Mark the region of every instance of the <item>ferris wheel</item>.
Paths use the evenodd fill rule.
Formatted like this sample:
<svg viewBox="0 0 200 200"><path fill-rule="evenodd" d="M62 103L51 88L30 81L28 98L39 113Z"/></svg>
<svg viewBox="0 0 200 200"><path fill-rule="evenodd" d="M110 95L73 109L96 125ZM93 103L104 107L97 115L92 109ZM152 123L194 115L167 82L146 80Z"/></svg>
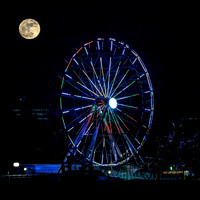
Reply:
<svg viewBox="0 0 200 200"><path fill-rule="evenodd" d="M138 151L143 147L145 141L149 133L152 123L154 108L153 90L149 74L142 60L137 53L126 44L113 38L103 39L105 38L97 38L97 39L86 43L76 50L70 60L66 61L66 67L62 78L61 85L60 106L63 129L66 135L68 147L69 151L67 155L72 155L79 159L90 162L96 165L105 166L115 166L124 163L133 157L136 162L143 161Z"/></svg>

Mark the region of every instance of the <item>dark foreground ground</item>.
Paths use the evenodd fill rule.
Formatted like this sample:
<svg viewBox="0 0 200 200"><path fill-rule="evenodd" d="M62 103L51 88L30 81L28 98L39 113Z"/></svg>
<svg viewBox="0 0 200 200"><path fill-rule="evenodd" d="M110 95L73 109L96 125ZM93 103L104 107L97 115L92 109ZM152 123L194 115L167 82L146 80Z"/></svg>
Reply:
<svg viewBox="0 0 200 200"><path fill-rule="evenodd" d="M0 175L0 195L2 195L3 199L7 199L11 197L22 199L83 199L130 199L141 198L139 199L154 198L159 198L157 199L167 198L174 199L175 195L178 195L179 199L183 197L187 197L190 199L194 197L199 199L200 189L200 180L134 180L124 181L120 179L112 178L104 176L101 174L75 174L72 173L68 174L54 174L32 175Z"/></svg>
<svg viewBox="0 0 200 200"><path fill-rule="evenodd" d="M31 186L38 187L50 185L54 186L55 185L59 186L66 185L74 186L75 185L80 187L96 185L119 185L123 186L127 185L140 186L144 185L148 186L164 187L170 185L171 187L182 186L182 187L186 186L199 186L199 192L200 190L200 180L124 180L117 178L110 177L100 173L74 173L70 172L72 173L60 174L31 174L9 175L1 175L0 178L0 185L3 186L23 186Z"/></svg>

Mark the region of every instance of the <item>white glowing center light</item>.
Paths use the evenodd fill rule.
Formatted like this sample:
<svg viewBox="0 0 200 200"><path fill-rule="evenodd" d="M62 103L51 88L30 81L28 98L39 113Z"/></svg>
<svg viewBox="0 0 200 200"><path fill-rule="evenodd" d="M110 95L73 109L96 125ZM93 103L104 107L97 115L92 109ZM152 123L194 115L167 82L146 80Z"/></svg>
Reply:
<svg viewBox="0 0 200 200"><path fill-rule="evenodd" d="M117 106L117 102L115 98L111 98L109 101L109 106L113 109L115 109Z"/></svg>

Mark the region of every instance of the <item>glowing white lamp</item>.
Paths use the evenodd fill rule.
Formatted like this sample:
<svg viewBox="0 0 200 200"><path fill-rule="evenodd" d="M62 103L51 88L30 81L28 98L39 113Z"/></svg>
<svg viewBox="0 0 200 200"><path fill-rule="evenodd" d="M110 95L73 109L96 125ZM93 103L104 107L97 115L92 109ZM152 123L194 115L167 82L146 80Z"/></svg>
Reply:
<svg viewBox="0 0 200 200"><path fill-rule="evenodd" d="M19 167L19 162L14 162L13 165L15 167Z"/></svg>
<svg viewBox="0 0 200 200"><path fill-rule="evenodd" d="M115 109L117 106L117 102L115 98L111 98L109 101L109 106L113 109Z"/></svg>

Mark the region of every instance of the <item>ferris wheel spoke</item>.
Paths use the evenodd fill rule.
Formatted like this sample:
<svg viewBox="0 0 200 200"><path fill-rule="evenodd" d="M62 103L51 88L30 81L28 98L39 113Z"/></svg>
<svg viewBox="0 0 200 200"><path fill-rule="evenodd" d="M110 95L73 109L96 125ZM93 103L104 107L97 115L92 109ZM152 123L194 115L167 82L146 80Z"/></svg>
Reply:
<svg viewBox="0 0 200 200"><path fill-rule="evenodd" d="M109 93L110 81L110 74L112 62L112 57L110 56L109 60L109 64L108 77L107 88L107 92L106 97L109 97Z"/></svg>
<svg viewBox="0 0 200 200"><path fill-rule="evenodd" d="M93 155L93 161L95 158L96 152L100 152L103 153L103 149L105 146L104 147L105 143L105 137L102 137L98 143L96 142ZM103 147L101 150L100 148L102 142L103 143Z"/></svg>
<svg viewBox="0 0 200 200"><path fill-rule="evenodd" d="M94 105L92 104L88 105L79 107L75 107L70 109L63 109L63 113L62 111L63 114L68 113L71 111L75 111L82 110L88 108L90 108Z"/></svg>
<svg viewBox="0 0 200 200"><path fill-rule="evenodd" d="M137 155L138 153L137 149L136 149L131 141L127 135L128 134L123 134L124 137L127 144L132 155L136 153Z"/></svg>
<svg viewBox="0 0 200 200"><path fill-rule="evenodd" d="M102 60L102 58L100 55L100 60L101 72L103 81L104 91L104 98L106 95L105 96L106 93L106 88L105 81L104 72Z"/></svg>
<svg viewBox="0 0 200 200"><path fill-rule="evenodd" d="M87 47L84 45L85 53L86 51L87 57L89 55Z"/></svg>
<svg viewBox="0 0 200 200"><path fill-rule="evenodd" d="M120 121L122 125L123 123L123 128L124 126L126 130L129 131L129 129L127 125L126 123L125 125L124 119L123 121L122 117L120 117L117 113L116 115L114 111L113 114L113 118L116 126L119 134L123 133L122 134L125 132L120 124Z"/></svg>
<svg viewBox="0 0 200 200"><path fill-rule="evenodd" d="M116 154L117 151L118 156L121 157L122 157L122 154L118 145L113 135L114 134L108 134L109 138L111 142L112 149L113 149Z"/></svg>
<svg viewBox="0 0 200 200"><path fill-rule="evenodd" d="M115 116L113 111L111 109L111 115L115 126L119 134L121 134L121 132L118 121L116 118L116 116Z"/></svg>
<svg viewBox="0 0 200 200"><path fill-rule="evenodd" d="M77 144L78 144L76 140L73 141L73 140L69 135L68 133L67 137L70 139L71 143L69 146L71 146L71 154L72 152L74 156L78 150L78 148ZM76 135L77 135L76 139L78 138L81 131L83 127L83 124L77 132ZM69 132L74 128L73 126L70 130L70 131L67 132Z"/></svg>
<svg viewBox="0 0 200 200"><path fill-rule="evenodd" d="M118 126L119 127L122 134L125 132L121 126L120 123L120 121L122 125L123 123L123 127L125 127L128 132L129 130L128 126L127 126L122 118L123 117L121 117L117 114L116 114L113 112L114 115ZM118 119L119 119L119 120L118 121Z"/></svg>
<svg viewBox="0 0 200 200"><path fill-rule="evenodd" d="M108 145L109 143L105 137L104 138L103 142L103 146L105 157L106 163L109 163L109 158L108 151L106 146L106 142Z"/></svg>
<svg viewBox="0 0 200 200"><path fill-rule="evenodd" d="M80 86L76 83L74 83L72 84L71 82L64 79L65 81L66 82L70 85L75 89L79 91L85 95L89 97L90 97L87 93L83 92L79 87L76 86ZM77 85L74 85L75 84Z"/></svg>
<svg viewBox="0 0 200 200"><path fill-rule="evenodd" d="M95 101L95 98L92 98L78 95L74 95L66 92L62 92L61 95L61 96L69 98L78 99L80 99L88 101Z"/></svg>
<svg viewBox="0 0 200 200"><path fill-rule="evenodd" d="M94 92L84 85L77 81L78 84L87 90L92 93L96 96L99 97L99 95Z"/></svg>
<svg viewBox="0 0 200 200"><path fill-rule="evenodd" d="M89 70L91 70L92 68L93 72L93 77L92 75L94 83L94 84L93 83L91 86L92 89L92 85L94 86L95 85L97 87L95 87L99 93L99 89L96 88L98 88L96 83L98 83L101 89L101 87L102 87L100 83L99 79L93 64L92 60L89 61L90 64L89 64L83 60L81 61L83 62L81 62L83 66L84 66L84 64L88 67L87 68L89 68L87 71L86 68L84 67L82 67L84 68L80 70L83 71L88 75L89 78L89 76L87 72ZM88 82L91 84L91 81L93 80L89 79L92 80ZM87 59L89 59L88 57Z"/></svg>
<svg viewBox="0 0 200 200"><path fill-rule="evenodd" d="M113 143L111 143L112 152L114 156L115 160L116 162L118 158L117 157L117 153Z"/></svg>
<svg viewBox="0 0 200 200"><path fill-rule="evenodd" d="M112 82L112 85L110 89L108 97L109 95L110 97L111 91L112 93L113 86L115 82L116 77L118 73L120 65L119 67L118 65L118 67L115 74L114 78Z"/></svg>
<svg viewBox="0 0 200 200"><path fill-rule="evenodd" d="M129 115L123 111L118 108L115 108L126 116L128 117L136 123L137 123L137 120L133 118Z"/></svg>
<svg viewBox="0 0 200 200"><path fill-rule="evenodd" d="M124 89L120 90L117 94L116 93L114 97L118 96L120 94L131 86L132 86L132 83L133 85L136 81L140 81L140 79L146 74L144 73L141 74L137 73L128 78L125 82L120 85L120 83L117 87L121 86L119 87ZM137 78L134 77L137 76Z"/></svg>
<svg viewBox="0 0 200 200"><path fill-rule="evenodd" d="M136 121L136 119L132 117L128 114L123 111L122 111L118 108L117 107L118 112L119 110L122 115L119 116L122 118L123 118L122 121L123 121L124 118L124 121L125 121L129 124L129 128L125 123L124 127L125 126L128 132L128 129L130 129L130 127L138 129L139 127L139 123L137 119ZM124 117L122 117L123 114Z"/></svg>
<svg viewBox="0 0 200 200"><path fill-rule="evenodd" d="M125 123L120 116L116 114L116 115L124 126L127 130L128 132L129 130L129 129Z"/></svg>
<svg viewBox="0 0 200 200"><path fill-rule="evenodd" d="M105 96L101 83L97 75L95 68L94 68L92 60L91 59L90 63L92 67L94 73L98 83L104 96Z"/></svg>
<svg viewBox="0 0 200 200"><path fill-rule="evenodd" d="M99 79L96 72L95 68L94 68L92 60L90 62L94 73L97 79L97 83L98 82L103 93L104 93ZM83 48L81 48L74 54L73 59L73 60L82 71L83 71L80 66L79 63L75 58L76 54L80 53L78 52ZM83 68L86 74L86 70L83 64L83 60L81 55L79 58L83 67ZM91 92L91 90L84 84L83 84L88 91ZM97 62L98 58L97 56L95 63ZM94 92L97 97L97 94L93 91L92 93L94 94ZM91 81L88 83L92 83ZM81 80L80 76L79 79ZM92 84L93 86L95 85L93 84ZM83 83L82 80L81 82ZM99 93L99 91L97 88L98 91ZM98 87L94 87L96 88Z"/></svg>
<svg viewBox="0 0 200 200"><path fill-rule="evenodd" d="M118 101L124 99L135 97L141 94L137 93L129 96L126 96L118 98L115 99Z"/></svg>
<svg viewBox="0 0 200 200"><path fill-rule="evenodd" d="M124 88L119 92L116 94L115 94L114 98L124 91L128 88L137 81L135 80L133 81L132 81L129 85Z"/></svg>
<svg viewBox="0 0 200 200"><path fill-rule="evenodd" d="M68 120L67 119L68 123L67 127L64 128L69 132L74 128L76 127L74 126L80 126L80 123L79 122L83 119L85 118L86 114L93 112L92 111L91 108L88 109L77 117L76 117L70 121ZM66 109L66 113L65 111L62 112L63 114L68 113ZM63 119L65 122L64 118Z"/></svg>
<svg viewBox="0 0 200 200"><path fill-rule="evenodd" d="M88 87L86 84L74 70L73 71L78 78L85 87ZM90 87L92 90L93 91L91 84ZM89 91L91 95L93 94ZM76 83L77 83L77 82L76 81Z"/></svg>
<svg viewBox="0 0 200 200"><path fill-rule="evenodd" d="M106 138L104 137L103 143L103 147L102 152L104 149L105 154L104 152L105 155L106 163L109 163L109 158L107 149L105 144L106 142ZM102 159L102 161L103 161L103 160ZM103 162L102 163L103 165Z"/></svg>
<svg viewBox="0 0 200 200"><path fill-rule="evenodd" d="M130 105L122 104L120 104L118 103L119 106L121 106L134 109L134 110L138 110L138 107Z"/></svg>
<svg viewBox="0 0 200 200"><path fill-rule="evenodd" d="M128 73L129 71L129 69L128 69L124 76L122 78L119 83L115 88L112 93L111 95L110 93L110 97L112 97L115 92L120 85L121 83L124 79Z"/></svg>
<svg viewBox="0 0 200 200"><path fill-rule="evenodd" d="M89 80L90 87L91 89L88 88L88 86L86 86L85 82L81 79L79 75L73 70L73 71L79 79L81 82L81 83L77 81L75 82L77 83L89 91L90 93L91 95L91 93L97 96L98 96L98 94L94 92L92 85L94 86L100 95L102 95L98 88L96 86L92 81L91 79L87 79ZM74 60L80 69L87 77L88 78L89 78L86 72L86 70L83 64L83 62L81 62L81 63L83 67L83 69L81 68L79 64L75 59L74 57ZM103 91L102 87L97 75L95 70L92 64L93 70L94 71L96 75L97 81L99 84L102 90Z"/></svg>
<svg viewBox="0 0 200 200"><path fill-rule="evenodd" d="M102 96L102 94L93 82L89 77L85 71L83 71L83 72L88 79L91 83L96 89L101 96Z"/></svg>

